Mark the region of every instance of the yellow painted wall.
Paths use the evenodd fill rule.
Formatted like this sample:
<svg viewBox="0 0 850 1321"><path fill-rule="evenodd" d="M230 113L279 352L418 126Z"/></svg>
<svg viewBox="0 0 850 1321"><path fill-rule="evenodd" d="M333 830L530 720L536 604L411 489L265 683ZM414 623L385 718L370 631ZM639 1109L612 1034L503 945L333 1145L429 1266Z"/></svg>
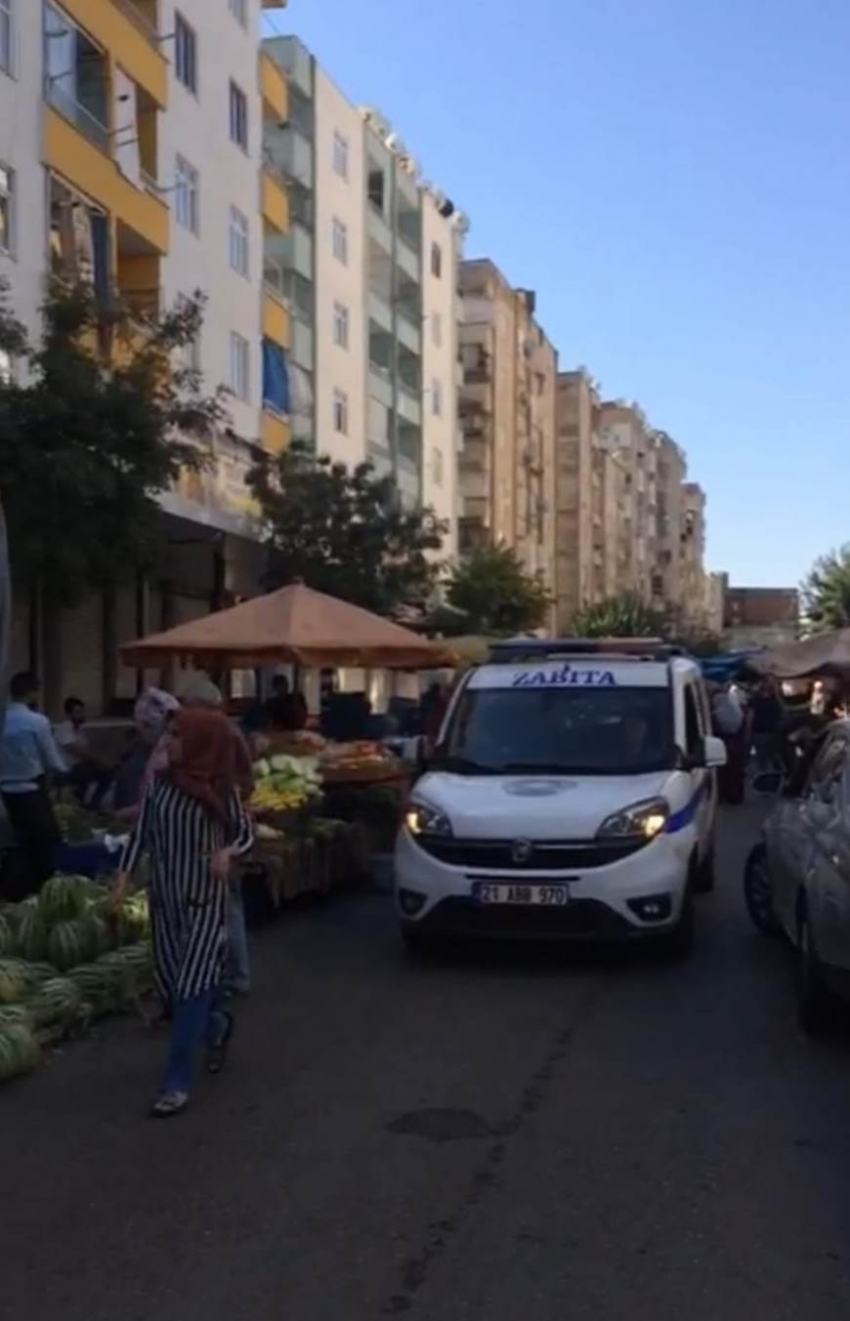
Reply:
<svg viewBox="0 0 850 1321"><path fill-rule="evenodd" d="M288 84L281 70L267 54L261 52L260 59L260 77L261 93L268 111L281 123L287 122L289 117L289 91Z"/></svg>
<svg viewBox="0 0 850 1321"><path fill-rule="evenodd" d="M289 200L287 192L274 176L264 169L262 173L262 213L265 220L275 229L281 233L288 233L290 225Z"/></svg>
<svg viewBox="0 0 850 1321"><path fill-rule="evenodd" d="M291 326L289 313L279 300L268 293L264 293L263 300L263 335L286 348L290 348Z"/></svg>
<svg viewBox="0 0 850 1321"><path fill-rule="evenodd" d="M142 31L113 0L61 0L61 6L97 44L109 52L131 78L151 96L160 107L166 107L168 99L168 64L160 45L154 45ZM27 0L34 5L36 0Z"/></svg>
<svg viewBox="0 0 850 1321"><path fill-rule="evenodd" d="M290 445L291 431L288 423L279 416L264 409L261 418L261 436L264 448L270 453L279 454Z"/></svg>

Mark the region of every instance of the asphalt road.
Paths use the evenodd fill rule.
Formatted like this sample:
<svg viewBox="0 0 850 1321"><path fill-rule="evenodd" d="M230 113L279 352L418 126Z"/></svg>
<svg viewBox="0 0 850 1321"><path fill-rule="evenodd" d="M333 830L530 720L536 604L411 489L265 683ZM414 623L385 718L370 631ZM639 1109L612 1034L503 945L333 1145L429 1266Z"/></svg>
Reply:
<svg viewBox="0 0 850 1321"><path fill-rule="evenodd" d="M73 1045L39 1074L0 1092L0 1317L14 1321L280 1321L371 1321L395 1314L412 1320L567 1321L847 1321L850 1304L850 1033L814 1046L794 1025L787 952L750 934L739 896L740 863L755 822L746 812L723 821L720 891L700 904L700 943L695 959L681 967L653 959L495 954L428 967L410 966L399 951L387 897L367 894L294 916L256 941L257 988L243 1010L228 1074L202 1082L190 1113L168 1124L144 1118L164 1043L135 1024L110 1024L94 1040Z"/></svg>

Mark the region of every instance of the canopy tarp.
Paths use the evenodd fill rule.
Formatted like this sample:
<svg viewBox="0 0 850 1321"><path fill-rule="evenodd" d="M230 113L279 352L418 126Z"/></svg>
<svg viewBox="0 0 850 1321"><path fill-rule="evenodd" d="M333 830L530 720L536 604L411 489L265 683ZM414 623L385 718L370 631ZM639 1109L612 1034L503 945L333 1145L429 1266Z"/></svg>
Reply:
<svg viewBox="0 0 850 1321"><path fill-rule="evenodd" d="M175 659L205 668L247 668L283 661L313 668L348 666L365 668L428 669L455 663L452 648L425 640L418 635L361 608L317 592L299 582L234 607L133 642L120 648L123 663L140 668L151 668Z"/></svg>
<svg viewBox="0 0 850 1321"><path fill-rule="evenodd" d="M850 628L813 635L801 641L773 649L752 657L749 663L755 669L782 679L804 678L822 675L850 680Z"/></svg>

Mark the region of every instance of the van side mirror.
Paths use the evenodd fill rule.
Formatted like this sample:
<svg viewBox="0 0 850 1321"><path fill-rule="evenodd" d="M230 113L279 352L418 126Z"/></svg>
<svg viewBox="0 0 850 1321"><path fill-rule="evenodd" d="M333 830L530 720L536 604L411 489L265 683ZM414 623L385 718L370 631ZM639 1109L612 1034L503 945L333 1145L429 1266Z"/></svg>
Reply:
<svg viewBox="0 0 850 1321"><path fill-rule="evenodd" d="M703 756L703 763L705 767L710 769L726 767L728 759L726 745L722 739L712 735L704 737L703 745L704 749Z"/></svg>

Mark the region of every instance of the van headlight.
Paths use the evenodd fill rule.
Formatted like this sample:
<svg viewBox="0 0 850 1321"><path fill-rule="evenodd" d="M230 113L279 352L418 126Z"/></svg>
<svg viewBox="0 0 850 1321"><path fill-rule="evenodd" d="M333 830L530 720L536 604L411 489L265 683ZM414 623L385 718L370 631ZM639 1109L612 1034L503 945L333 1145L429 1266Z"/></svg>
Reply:
<svg viewBox="0 0 850 1321"><path fill-rule="evenodd" d="M634 838L638 837L650 840L662 833L666 828L670 813L669 805L664 798L656 798L632 804L605 819L597 832L597 838Z"/></svg>
<svg viewBox="0 0 850 1321"><path fill-rule="evenodd" d="M409 804L405 814L405 823L410 833L415 837L423 835L442 836L451 836L453 832L450 820L444 813L434 806L423 801L414 801Z"/></svg>

